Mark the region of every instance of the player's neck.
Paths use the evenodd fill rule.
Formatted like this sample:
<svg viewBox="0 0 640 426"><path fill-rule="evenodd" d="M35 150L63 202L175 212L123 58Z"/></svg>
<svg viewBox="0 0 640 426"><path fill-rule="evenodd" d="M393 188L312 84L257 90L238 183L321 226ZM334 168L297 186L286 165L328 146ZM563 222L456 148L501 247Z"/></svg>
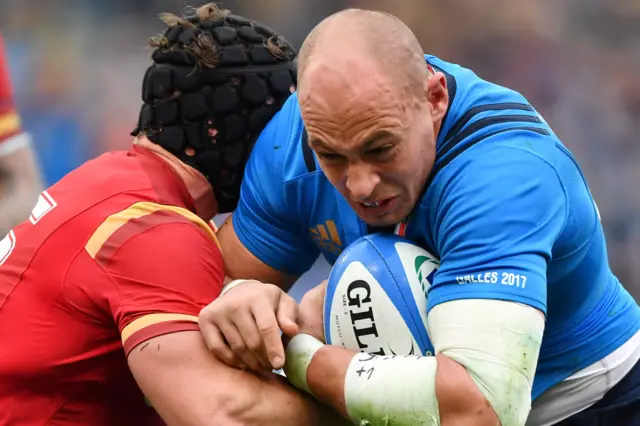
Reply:
<svg viewBox="0 0 640 426"><path fill-rule="evenodd" d="M143 137L134 138L134 144L146 149L162 158L176 173L183 181L189 193L193 200L196 214L205 221L209 221L217 214L218 206L211 186L205 177L199 172L193 168L185 164L172 154L160 146L150 141Z"/></svg>

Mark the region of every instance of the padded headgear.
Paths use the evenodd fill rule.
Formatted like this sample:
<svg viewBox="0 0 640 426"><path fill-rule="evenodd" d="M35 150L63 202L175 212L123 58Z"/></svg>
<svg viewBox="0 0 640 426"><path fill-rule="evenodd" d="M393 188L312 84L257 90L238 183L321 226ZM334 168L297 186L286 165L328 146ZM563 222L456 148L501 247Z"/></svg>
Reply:
<svg viewBox="0 0 640 426"><path fill-rule="evenodd" d="M245 165L254 144L261 131L289 97L296 83L296 53L292 46L270 29L249 19L233 15L202 21L197 17L188 17L189 25L179 23L172 25L164 32L163 45L156 48L152 55L154 63L147 70L143 80L142 95L143 102L137 126L132 133L133 137L143 131L147 137L202 173L212 185L221 213L233 211L237 204ZM202 40L208 41L209 50L213 44L216 53L215 66L207 66L193 53L195 49L203 49Z"/></svg>

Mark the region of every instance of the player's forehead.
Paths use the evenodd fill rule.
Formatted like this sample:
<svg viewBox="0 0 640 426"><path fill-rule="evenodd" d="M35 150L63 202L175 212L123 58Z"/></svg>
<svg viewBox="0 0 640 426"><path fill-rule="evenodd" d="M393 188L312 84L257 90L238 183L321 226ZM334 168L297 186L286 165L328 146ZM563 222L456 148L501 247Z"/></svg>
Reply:
<svg viewBox="0 0 640 426"><path fill-rule="evenodd" d="M299 79L300 91L304 96L311 92L330 93L339 92L343 93L343 97L357 95L363 97L370 93L374 97L377 87L385 88L388 84L388 78L375 62L366 56L358 53L349 54L338 52L331 52L326 54L318 53L310 59ZM341 99L335 99L338 103Z"/></svg>
<svg viewBox="0 0 640 426"><path fill-rule="evenodd" d="M299 99L301 110L310 138L310 142L321 140L327 142L349 141L350 146L366 143L370 133L393 133L394 129L402 126L402 118L405 110L401 96L393 82L376 68L362 63L353 63L353 67L339 67L323 64L308 70L304 78L305 83L300 86Z"/></svg>

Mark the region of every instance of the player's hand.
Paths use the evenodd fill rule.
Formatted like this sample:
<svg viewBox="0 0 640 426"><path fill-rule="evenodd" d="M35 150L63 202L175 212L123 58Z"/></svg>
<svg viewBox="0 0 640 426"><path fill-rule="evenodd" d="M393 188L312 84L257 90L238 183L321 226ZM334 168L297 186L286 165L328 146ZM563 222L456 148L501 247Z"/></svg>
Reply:
<svg viewBox="0 0 640 426"><path fill-rule="evenodd" d="M327 284L327 279L319 285L315 287L306 293L301 300L299 307L298 318L298 324L300 328L300 332L312 335L324 343L325 341L323 322L324 310L324 301Z"/></svg>
<svg viewBox="0 0 640 426"><path fill-rule="evenodd" d="M296 301L275 285L262 283L257 281L247 280L232 289L208 305L200 312L199 321L201 331L207 345L217 358L229 365L241 368L249 368L256 371L279 369L283 367L285 354L280 331L292 336L300 332L297 323L298 306Z"/></svg>

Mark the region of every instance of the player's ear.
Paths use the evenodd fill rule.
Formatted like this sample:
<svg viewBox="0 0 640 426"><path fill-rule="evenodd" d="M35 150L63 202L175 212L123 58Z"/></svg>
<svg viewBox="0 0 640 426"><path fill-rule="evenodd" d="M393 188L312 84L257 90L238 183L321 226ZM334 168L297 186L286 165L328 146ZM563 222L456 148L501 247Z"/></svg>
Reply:
<svg viewBox="0 0 640 426"><path fill-rule="evenodd" d="M437 72L425 81L425 85L428 101L431 106L432 119L435 122L442 120L447 110L449 103L449 99L445 75L441 72Z"/></svg>

